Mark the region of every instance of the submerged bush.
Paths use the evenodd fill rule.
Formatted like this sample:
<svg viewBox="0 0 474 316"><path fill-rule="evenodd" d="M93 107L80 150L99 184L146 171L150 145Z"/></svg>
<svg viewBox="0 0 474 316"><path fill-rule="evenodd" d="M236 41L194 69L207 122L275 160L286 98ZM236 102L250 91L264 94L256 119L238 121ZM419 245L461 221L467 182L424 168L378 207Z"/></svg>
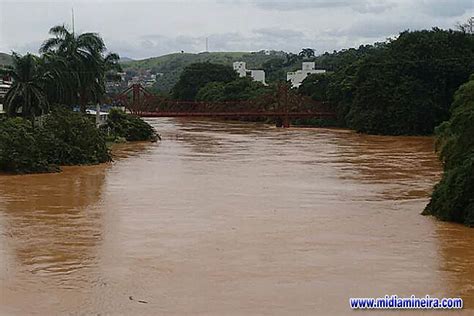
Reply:
<svg viewBox="0 0 474 316"><path fill-rule="evenodd" d="M40 140L44 141L44 148L47 152L49 162L61 165L74 165L103 163L112 160L106 144L105 134L96 128L95 121L86 115L64 109L55 109L46 119L42 129L42 136Z"/></svg>
<svg viewBox="0 0 474 316"><path fill-rule="evenodd" d="M120 110L116 109L112 109L109 113L108 121L107 125L110 131L111 136L115 139L125 138L128 141L152 141L156 140L158 136L154 128L139 117L132 115L126 113Z"/></svg>
<svg viewBox="0 0 474 316"><path fill-rule="evenodd" d="M44 151L41 149L41 145L38 143L30 121L20 118L7 119L0 120L0 171L4 172L19 173L49 172L57 169L49 163Z"/></svg>
<svg viewBox="0 0 474 316"><path fill-rule="evenodd" d="M474 76L471 76L471 80L459 88L455 95L454 102L452 106L452 116L450 120L440 125L437 129L437 150L443 163L444 173L440 182L436 185L430 201L425 209L423 214L434 215L442 220L453 221L463 223L469 226L474 226Z"/></svg>
<svg viewBox="0 0 474 316"><path fill-rule="evenodd" d="M64 109L56 109L44 119L43 125L33 128L30 121L20 118L11 118L0 121L0 171L15 173L30 173L59 171L59 165L70 165L95 164L110 161L111 157L105 141L105 136L87 116Z"/></svg>

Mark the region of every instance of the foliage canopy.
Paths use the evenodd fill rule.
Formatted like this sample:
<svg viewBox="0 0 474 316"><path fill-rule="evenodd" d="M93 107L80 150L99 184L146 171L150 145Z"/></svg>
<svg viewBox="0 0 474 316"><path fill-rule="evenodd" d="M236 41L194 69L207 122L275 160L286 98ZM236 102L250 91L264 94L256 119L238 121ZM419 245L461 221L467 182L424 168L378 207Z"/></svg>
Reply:
<svg viewBox="0 0 474 316"><path fill-rule="evenodd" d="M109 161L111 157L105 141L105 134L96 128L94 121L85 115L61 108L56 108L46 117L43 125L34 129L28 121L22 118L5 118L0 121L0 172L23 173L46 172L58 171L60 165L95 164Z"/></svg>
<svg viewBox="0 0 474 316"><path fill-rule="evenodd" d="M174 87L172 93L175 98L181 100L194 100L200 89L210 82L220 82L227 83L237 79L237 74L232 67L219 64L205 63L195 63L185 68L178 81Z"/></svg>
<svg viewBox="0 0 474 316"><path fill-rule="evenodd" d="M360 132L375 134L406 135L432 134L436 126L450 117L450 109L454 93L459 86L466 81L474 70L474 35L456 31L435 28L428 31L402 32L397 39L382 44L378 43L372 46L362 46L358 49L351 49L320 56L317 60L318 65L327 65L326 69L334 69L333 73L324 80L309 76L301 86L300 93L328 99L337 112L340 125L354 129Z"/></svg>
<svg viewBox="0 0 474 316"><path fill-rule="evenodd" d="M124 139L128 141L154 141L158 136L156 132L152 126L144 121L139 117L132 115L126 113L120 110L116 109L110 110L107 125L110 131L110 133L115 139L119 137Z"/></svg>
<svg viewBox="0 0 474 316"><path fill-rule="evenodd" d="M247 77L242 77L227 83L221 82L210 82L200 89L196 97L197 101L240 101L254 99L269 91L268 88L261 83L253 80Z"/></svg>
<svg viewBox="0 0 474 316"><path fill-rule="evenodd" d="M425 210L424 214L434 215L443 220L453 221L463 223L470 226L474 226L474 76L471 76L471 80L459 88L455 95L452 109L453 113L450 120L442 124L436 129L437 137L436 147L444 167L444 173L440 182L436 185L430 201Z"/></svg>

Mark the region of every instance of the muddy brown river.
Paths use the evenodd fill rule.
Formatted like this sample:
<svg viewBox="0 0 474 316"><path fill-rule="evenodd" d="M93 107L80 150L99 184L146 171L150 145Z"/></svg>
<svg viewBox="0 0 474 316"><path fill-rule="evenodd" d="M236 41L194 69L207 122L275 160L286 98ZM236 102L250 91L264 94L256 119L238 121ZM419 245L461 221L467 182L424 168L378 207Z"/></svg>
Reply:
<svg viewBox="0 0 474 316"><path fill-rule="evenodd" d="M155 144L128 144L115 146L115 162L107 165L65 168L61 174L0 176L0 315L183 315L338 315L351 314L348 297L410 296L463 297L465 306L463 314L474 314L474 230L419 215L441 173L431 138L366 136L343 130L321 129L279 129L263 124L158 119L149 121L162 133L163 141ZM412 310L402 315L421 314Z"/></svg>

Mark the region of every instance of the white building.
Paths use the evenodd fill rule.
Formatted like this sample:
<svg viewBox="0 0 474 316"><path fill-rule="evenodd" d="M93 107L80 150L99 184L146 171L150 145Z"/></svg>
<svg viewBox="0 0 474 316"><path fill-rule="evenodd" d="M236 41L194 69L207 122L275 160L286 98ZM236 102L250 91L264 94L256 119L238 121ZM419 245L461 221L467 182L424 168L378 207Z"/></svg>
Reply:
<svg viewBox="0 0 474 316"><path fill-rule="evenodd" d="M3 114L4 112L3 100L4 100L6 94L10 88L12 84L12 82L10 81L0 79L0 114Z"/></svg>
<svg viewBox="0 0 474 316"><path fill-rule="evenodd" d="M313 62L303 62L302 65L302 69L294 72L288 72L287 75L287 81L291 81L292 87L298 88L304 80L308 75L313 74L325 73L326 71L327 70L319 69L315 69L315 63Z"/></svg>
<svg viewBox="0 0 474 316"><path fill-rule="evenodd" d="M94 116L96 119L96 124L98 127L106 124L108 119L109 113L107 112L100 111L100 105L99 107L98 105L96 110L88 109L86 110L86 114L89 115Z"/></svg>
<svg viewBox="0 0 474 316"><path fill-rule="evenodd" d="M265 72L262 70L254 70L246 69L246 63L244 62L234 62L233 65L233 69L238 73L240 77L245 77L249 76L250 77L255 81L261 82L262 84L267 85L265 81Z"/></svg>

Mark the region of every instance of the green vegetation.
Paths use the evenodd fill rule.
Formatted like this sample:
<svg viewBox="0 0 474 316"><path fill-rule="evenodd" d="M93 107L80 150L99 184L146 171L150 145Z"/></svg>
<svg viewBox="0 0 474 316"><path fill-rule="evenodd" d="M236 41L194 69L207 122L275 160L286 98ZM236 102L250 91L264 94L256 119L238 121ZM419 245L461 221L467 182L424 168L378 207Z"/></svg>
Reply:
<svg viewBox="0 0 474 316"><path fill-rule="evenodd" d="M67 27L61 26L56 26L50 29L50 33L53 37L46 40L41 46L40 51L46 64L51 64L51 69L55 70L60 80L53 87L49 87L49 93L50 101L62 104L80 104L82 112L85 112L87 104L100 102L105 92L105 78L108 71L122 69L118 63L120 57L116 54L112 53L105 55L106 47L101 37L95 33L85 33L78 35L68 31Z"/></svg>
<svg viewBox="0 0 474 316"><path fill-rule="evenodd" d="M386 48L379 51L375 54L368 56L360 65L355 80L356 89L352 105L347 117L347 122L350 127L362 132L381 134L431 134L436 126L449 118L449 110L454 93L461 84L465 82L474 69L474 37L465 33L435 29L431 31L407 32L402 33L397 40L387 44Z"/></svg>
<svg viewBox="0 0 474 316"><path fill-rule="evenodd" d="M35 116L44 114L48 109L48 104L45 91L43 88L48 82L54 80L54 77L50 71L43 68L44 64L40 62L40 58L30 54L21 57L14 53L13 56L13 67L8 73L14 82L11 88L8 92L5 97L6 112L10 115L15 115L21 109L23 115L31 118L31 121L34 126Z"/></svg>
<svg viewBox="0 0 474 316"><path fill-rule="evenodd" d="M322 101L329 101L327 93L332 76L330 73L323 73L319 74L313 74L308 76L303 82L298 89L298 92L304 95L310 96L313 100Z"/></svg>
<svg viewBox="0 0 474 316"><path fill-rule="evenodd" d="M329 101L337 112L339 124L364 133L399 135L417 135L432 134L436 126L450 118L450 106L455 90L464 82L474 70L474 35L451 30L447 31L436 28L430 31L402 32L397 39L384 43L323 55L315 59L317 64L334 71L325 77L309 76L301 86L300 93Z"/></svg>
<svg viewBox="0 0 474 316"><path fill-rule="evenodd" d="M0 67L3 66L8 66L12 64L12 58L9 54L1 53L0 51Z"/></svg>
<svg viewBox="0 0 474 316"><path fill-rule="evenodd" d="M22 173L47 172L57 171L57 167L49 164L46 157L46 153L39 148L38 138L39 133L33 131L32 126L30 122L21 118L11 118L7 119L0 119L0 172Z"/></svg>
<svg viewBox="0 0 474 316"><path fill-rule="evenodd" d="M181 100L195 100L200 89L210 82L218 82L227 83L237 79L237 74L232 67L219 64L205 63L195 63L185 68L178 81L172 91L174 98Z"/></svg>
<svg viewBox="0 0 474 316"><path fill-rule="evenodd" d="M259 82L254 81L250 78L245 77L241 78L238 78L232 81L226 83L222 82L211 82L200 88L195 100L202 101L237 101L254 99L268 92L269 89Z"/></svg>
<svg viewBox="0 0 474 316"><path fill-rule="evenodd" d="M450 120L440 125L436 130L437 136L436 148L444 167L444 173L440 182L436 185L430 201L423 214L430 215L434 215L442 220L459 222L469 226L474 226L474 76L471 76L471 80L467 83L461 86L455 95L454 102L452 106L452 116Z"/></svg>
<svg viewBox="0 0 474 316"><path fill-rule="evenodd" d="M7 115L13 118L3 118L0 122L0 172L23 173L58 171L60 165L76 165L101 163L111 160L104 131L97 128L93 118L84 114L88 105L103 101L105 90L105 80L113 75L113 71L120 70L118 55L112 53L106 54L106 47L100 36L94 33L75 34L69 31L63 26L55 26L49 31L53 37L46 40L40 48L41 56L29 54L23 56L13 53L11 65L1 68L1 74L12 78L14 82L4 97L4 105ZM113 121L109 124L114 138L123 137L129 140L150 140L157 137L152 127L139 118L112 112ZM81 113L76 113L70 110L75 105L80 105Z"/></svg>
<svg viewBox="0 0 474 316"><path fill-rule="evenodd" d="M59 171L59 166L66 165L95 164L110 161L110 155L105 140L105 135L96 127L94 122L84 115L61 108L57 108L45 117L42 126L37 126L34 130L32 124L24 118L5 118L0 121L0 172L26 173Z"/></svg>
<svg viewBox="0 0 474 316"><path fill-rule="evenodd" d="M3 74L13 78L13 84L5 97L5 108L10 115L16 114L20 108L23 116L30 116L33 122L35 115L46 113L49 104L58 104L69 105L80 104L83 113L86 109L87 104L95 104L101 100L105 92L105 77L109 70L120 70L118 63L119 57L115 54L105 54L106 50L103 40L96 33L86 33L78 35L71 33L63 26L56 26L50 29L50 34L54 36L46 40L40 48L41 56L39 57L29 54L22 56L13 53L13 64L2 71Z"/></svg>
<svg viewBox="0 0 474 316"><path fill-rule="evenodd" d="M159 137L153 127L151 126L140 118L136 116L128 114L120 110L112 109L109 113L109 117L107 123L107 127L110 132L110 137L114 142L120 139L124 139L128 141L156 141Z"/></svg>

